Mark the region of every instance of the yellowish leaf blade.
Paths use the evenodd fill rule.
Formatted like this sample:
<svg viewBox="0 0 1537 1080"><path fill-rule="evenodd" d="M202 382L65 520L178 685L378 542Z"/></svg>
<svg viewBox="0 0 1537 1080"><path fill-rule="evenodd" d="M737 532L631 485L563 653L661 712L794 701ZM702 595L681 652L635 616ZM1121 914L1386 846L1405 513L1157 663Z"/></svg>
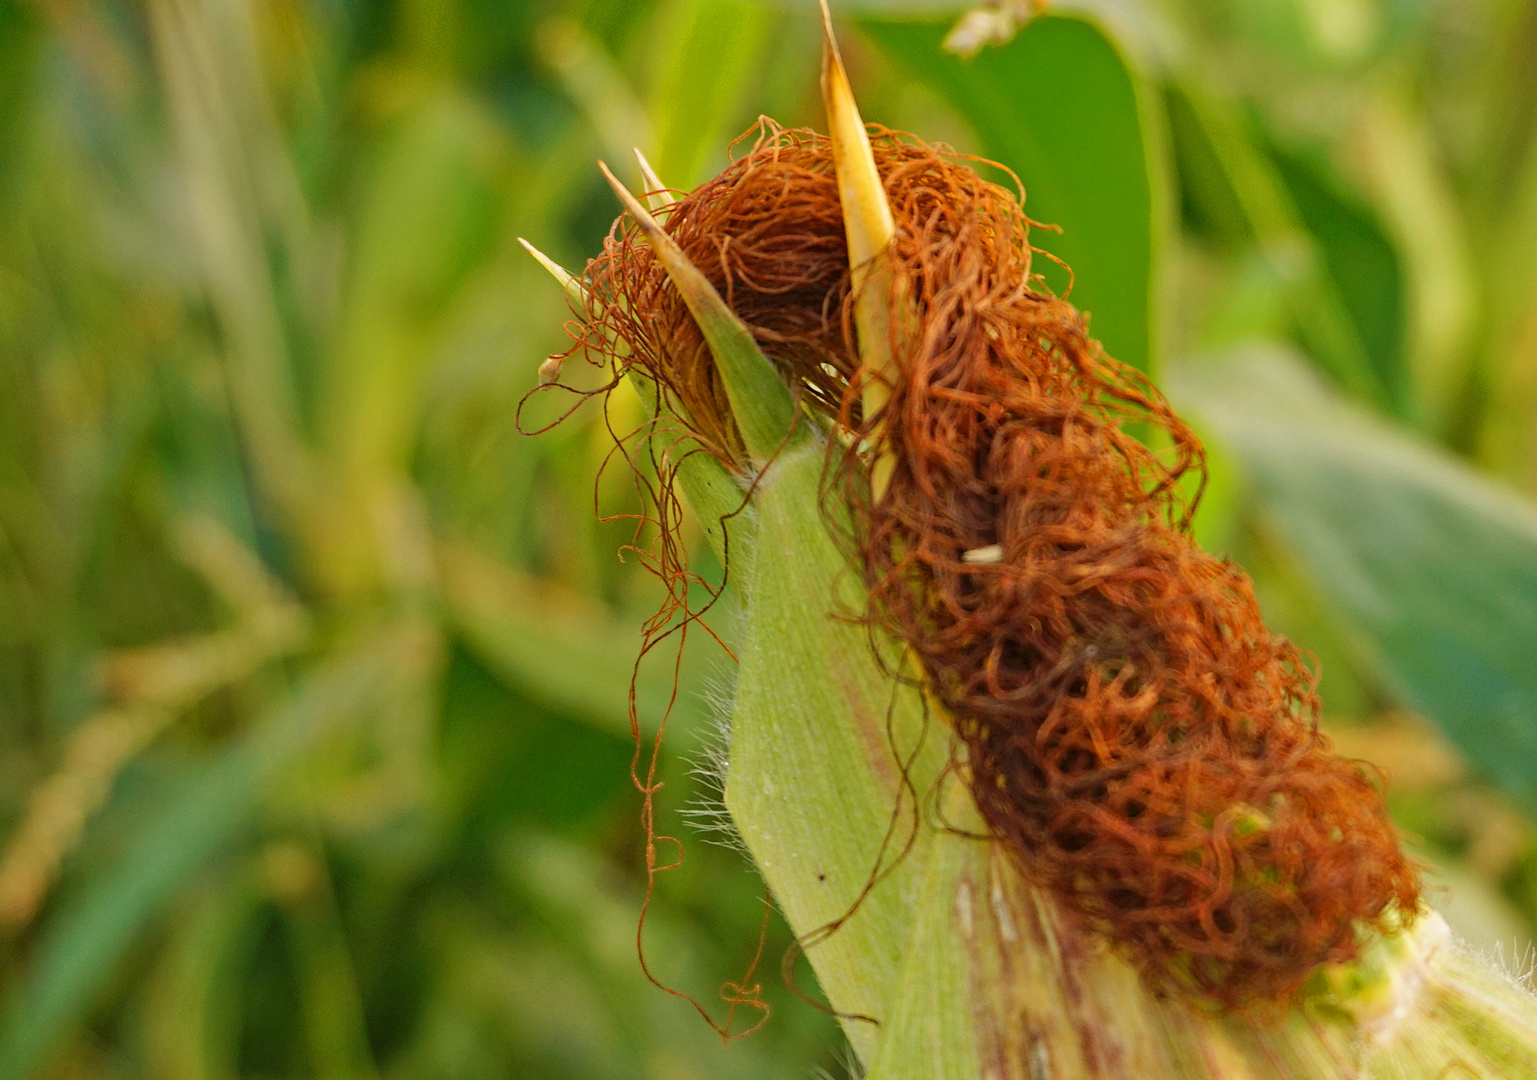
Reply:
<svg viewBox="0 0 1537 1080"><path fill-rule="evenodd" d="M873 259L885 251L894 235L894 222L875 163L867 131L855 101L834 35L826 0L822 0L824 35L821 82L845 223L850 262L856 276L856 284L862 270L868 272Z"/></svg>

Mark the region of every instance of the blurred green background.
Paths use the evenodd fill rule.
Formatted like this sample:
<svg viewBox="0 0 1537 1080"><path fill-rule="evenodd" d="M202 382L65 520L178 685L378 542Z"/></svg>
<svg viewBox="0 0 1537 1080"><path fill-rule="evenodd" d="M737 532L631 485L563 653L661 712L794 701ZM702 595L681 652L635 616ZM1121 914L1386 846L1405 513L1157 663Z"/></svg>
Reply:
<svg viewBox="0 0 1537 1080"><path fill-rule="evenodd" d="M617 211L593 164L600 155L638 187L630 146L642 146L666 183L688 188L724 165L727 144L759 115L819 127L817 22L809 5L720 0L0 0L0 1077L311 1078L846 1076L850 1065L834 1022L780 986L785 927L773 921L761 976L776 1013L763 1031L725 1047L685 1003L648 987L634 957L644 864L625 698L641 628L661 594L628 545L640 503L622 467L595 476L612 442L594 407L534 439L518 433L517 405L563 337L561 291L515 244L521 234L572 268L593 253ZM1321 659L1327 724L1345 750L1388 768L1397 819L1439 880L1432 898L1474 944L1520 961L1537 921L1537 2L1521 0L1135 0L1061 6L968 60L942 50L959 6L840 4L845 48L866 117L1002 161L1022 177L1041 245L1074 267L1073 295L1114 354L1153 373L1211 442L1213 468L1198 532L1252 570L1271 621ZM646 945L659 977L708 1001L753 953L763 908L761 886L743 857L687 819L710 821L715 705L731 688L730 659L694 634L662 754L661 830L684 837L686 863L661 878ZM661 657L636 679L641 725L654 734L672 681ZM971 16L955 45L974 44L1029 12L1021 3ZM538 396L523 421L537 427L561 404ZM722 573L701 544L694 565L710 581ZM615 399L613 424L635 420L635 402Z"/></svg>

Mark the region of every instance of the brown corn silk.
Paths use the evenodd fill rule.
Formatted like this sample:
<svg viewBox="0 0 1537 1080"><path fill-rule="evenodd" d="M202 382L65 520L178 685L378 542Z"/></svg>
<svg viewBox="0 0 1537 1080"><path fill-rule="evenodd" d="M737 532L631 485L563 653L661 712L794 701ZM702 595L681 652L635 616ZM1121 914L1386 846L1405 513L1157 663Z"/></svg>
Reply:
<svg viewBox="0 0 1537 1080"><path fill-rule="evenodd" d="M1105 355L1076 310L1032 276L1027 218L1015 193L984 180L963 158L872 126L873 151L896 219L893 298L912 304L916 320L893 341L900 373L882 416L862 417L847 256L830 146L825 137L760 123L739 160L661 213L665 228L711 280L809 406L851 435L833 443L828 506L848 504L847 531L870 590L869 618L907 641L965 747L959 764L987 824L1027 876L1118 947L1153 987L1235 1007L1289 999L1322 962L1352 959L1365 926L1384 927L1418 909L1417 871L1401 850L1372 767L1336 757L1318 727L1314 681L1295 646L1266 629L1246 574L1196 547L1176 481L1205 464L1197 438L1139 373ZM739 471L747 468L723 389L698 328L634 225L622 219L585 275L594 314L578 333L589 358L641 368L706 446ZM874 501L864 477L871 452L895 459L889 488ZM969 564L963 552L1000 545L1001 561Z"/></svg>

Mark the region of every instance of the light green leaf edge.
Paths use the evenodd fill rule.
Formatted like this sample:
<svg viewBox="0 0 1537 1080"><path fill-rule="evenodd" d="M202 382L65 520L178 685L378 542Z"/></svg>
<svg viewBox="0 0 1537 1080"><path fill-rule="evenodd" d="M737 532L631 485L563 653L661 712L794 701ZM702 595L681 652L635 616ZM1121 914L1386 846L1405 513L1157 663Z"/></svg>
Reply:
<svg viewBox="0 0 1537 1080"><path fill-rule="evenodd" d="M1373 367L1364 343L1312 234L1307 231L1278 171L1250 138L1239 110L1206 90L1194 76L1176 78L1173 83L1215 162L1247 228L1270 269L1283 284L1287 306L1311 357L1339 383L1366 402L1386 410L1392 406L1388 388Z"/></svg>

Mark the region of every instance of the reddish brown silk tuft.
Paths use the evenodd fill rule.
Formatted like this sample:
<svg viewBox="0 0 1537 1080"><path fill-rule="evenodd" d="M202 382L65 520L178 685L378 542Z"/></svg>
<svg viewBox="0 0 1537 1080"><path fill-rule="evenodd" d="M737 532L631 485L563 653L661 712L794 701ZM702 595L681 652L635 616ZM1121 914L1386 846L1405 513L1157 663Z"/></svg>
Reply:
<svg viewBox="0 0 1537 1080"><path fill-rule="evenodd" d="M1289 999L1319 964L1355 956L1359 929L1417 909L1420 885L1384 808L1380 776L1367 764L1339 759L1316 727L1314 680L1294 646L1266 629L1245 573L1195 546L1176 481L1204 465L1199 440L1140 374L1104 355L1072 304L1051 295L1031 272L1030 224L1015 193L984 180L965 160L902 135L872 128L874 150L896 220L893 297L913 304L916 325L893 334L901 379L881 416L862 416L845 239L828 140L762 123L744 157L660 215L667 230L707 275L811 408L852 434L846 450L834 440L829 501L864 567L872 620L909 642L965 746L964 765L982 815L1026 875L1118 946L1152 985L1233 1007ZM635 228L621 222L585 273L597 314L578 333L590 359L643 367L707 447L740 470L743 452L707 348L689 313ZM888 452L896 463L885 495L873 502L865 476L871 451ZM968 564L963 552L999 545L1001 562Z"/></svg>

